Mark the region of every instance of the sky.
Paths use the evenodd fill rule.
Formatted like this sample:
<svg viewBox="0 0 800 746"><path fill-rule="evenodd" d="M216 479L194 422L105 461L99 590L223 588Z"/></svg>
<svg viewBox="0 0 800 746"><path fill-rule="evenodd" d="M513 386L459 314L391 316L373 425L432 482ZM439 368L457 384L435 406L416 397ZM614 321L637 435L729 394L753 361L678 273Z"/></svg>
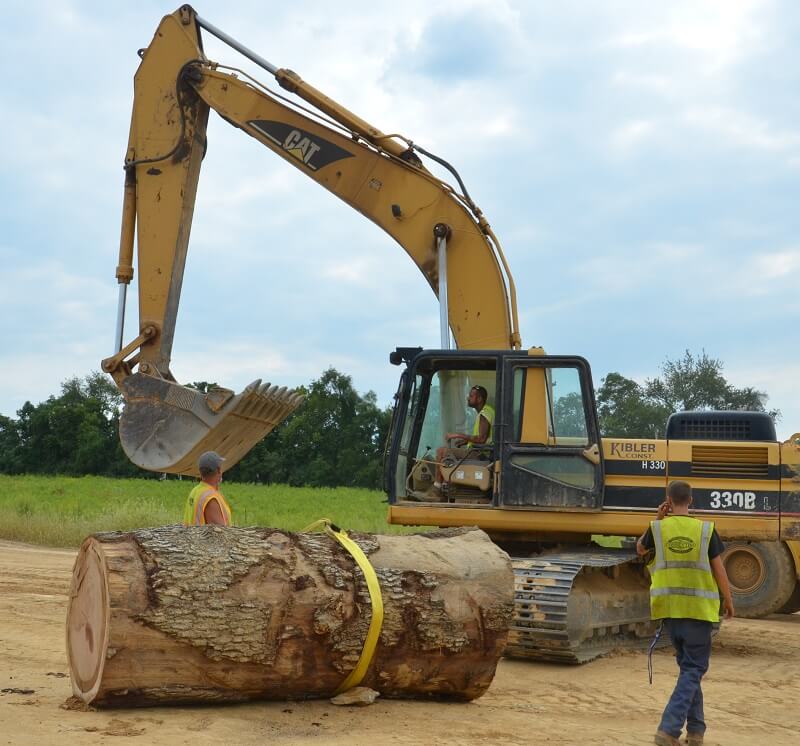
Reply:
<svg viewBox="0 0 800 746"><path fill-rule="evenodd" d="M779 438L800 431L800 51L800 5L794 0L561 0L420 0L335 3L299 0L291 3L197 1L197 13L279 67L286 67L385 132L399 132L455 165L503 245L516 284L523 345L588 358L596 387L613 370L642 383L687 350L721 359L729 382L768 393L767 406L780 409ZM4 281L0 304L0 414L13 417L25 401L42 402L71 377L89 375L114 351L117 261L125 154L138 49L148 45L161 17L178 6L149 0L127 3L12 0L4 4L0 57L6 72L0 95L2 166L0 170L0 256ZM172 356L172 370L179 382L209 380L239 391L256 377L290 387L308 383L331 365L350 376L358 392L375 391L380 405L390 404L400 370L387 362L395 346L439 347L438 302L412 261L388 235L263 147L211 114ZM271 77L207 34L205 50L210 59L246 69L274 88ZM126 343L136 335L136 281L127 307Z"/></svg>

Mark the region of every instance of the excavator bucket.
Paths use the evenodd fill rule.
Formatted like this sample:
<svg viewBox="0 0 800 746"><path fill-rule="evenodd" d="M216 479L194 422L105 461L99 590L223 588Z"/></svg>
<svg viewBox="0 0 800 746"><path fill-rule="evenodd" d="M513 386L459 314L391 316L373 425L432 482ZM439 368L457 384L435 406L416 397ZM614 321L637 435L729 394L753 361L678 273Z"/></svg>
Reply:
<svg viewBox="0 0 800 746"><path fill-rule="evenodd" d="M292 413L302 402L303 396L296 392L256 380L236 396L232 390L217 388L205 393L179 384L139 373L126 377L121 386L126 403L120 420L120 438L124 451L133 463L147 470L197 476L197 458L205 451L214 450L226 459L225 465L228 469L246 455L254 445Z"/></svg>

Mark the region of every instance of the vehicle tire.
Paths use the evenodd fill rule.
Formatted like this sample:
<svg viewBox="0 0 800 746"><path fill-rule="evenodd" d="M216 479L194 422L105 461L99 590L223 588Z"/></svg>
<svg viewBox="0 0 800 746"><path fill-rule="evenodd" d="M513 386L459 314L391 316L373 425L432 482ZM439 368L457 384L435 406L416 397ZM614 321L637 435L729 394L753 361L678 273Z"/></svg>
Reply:
<svg viewBox="0 0 800 746"><path fill-rule="evenodd" d="M778 613L783 614L793 614L800 611L800 581L798 581L795 586L794 590L788 601L779 609Z"/></svg>
<svg viewBox="0 0 800 746"><path fill-rule="evenodd" d="M750 542L737 541L728 543L722 557L731 587L736 615L745 618L760 618L776 612L787 604L796 586L796 574L793 560L789 551L781 542Z"/></svg>

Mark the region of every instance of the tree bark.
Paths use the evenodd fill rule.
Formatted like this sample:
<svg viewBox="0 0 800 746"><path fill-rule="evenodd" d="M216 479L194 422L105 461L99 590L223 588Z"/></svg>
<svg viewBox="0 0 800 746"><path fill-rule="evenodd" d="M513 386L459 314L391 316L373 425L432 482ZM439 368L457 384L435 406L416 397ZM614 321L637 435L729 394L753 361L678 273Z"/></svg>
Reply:
<svg viewBox="0 0 800 746"><path fill-rule="evenodd" d="M121 706L258 699L292 699L331 696L355 666L362 651L372 612L366 580L350 555L332 538L324 534L291 533L275 529L170 526L125 533L98 533L85 539L74 566L67 622L67 650L74 693L86 703ZM351 534L376 570L384 605L384 619L377 647L361 684L390 697L439 697L471 700L486 692L504 648L513 609L513 576L509 558L478 529L450 529L415 535Z"/></svg>

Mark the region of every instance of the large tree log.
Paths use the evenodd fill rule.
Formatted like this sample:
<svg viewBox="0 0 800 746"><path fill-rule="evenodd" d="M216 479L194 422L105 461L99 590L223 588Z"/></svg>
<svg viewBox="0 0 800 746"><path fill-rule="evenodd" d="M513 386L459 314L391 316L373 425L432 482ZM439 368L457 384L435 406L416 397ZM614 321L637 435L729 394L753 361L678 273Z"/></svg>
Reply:
<svg viewBox="0 0 800 746"><path fill-rule="evenodd" d="M74 567L67 623L67 650L74 693L87 703L120 706L257 699L284 699L331 696L355 666L362 650L373 611L364 575L347 552L326 534L291 533L271 528L167 527L130 532L96 534L84 540ZM513 607L513 576L509 558L478 529L452 529L416 535L350 535L368 556L378 576L384 604L384 620L376 650L362 683L386 696L474 699L487 690L505 645Z"/></svg>

